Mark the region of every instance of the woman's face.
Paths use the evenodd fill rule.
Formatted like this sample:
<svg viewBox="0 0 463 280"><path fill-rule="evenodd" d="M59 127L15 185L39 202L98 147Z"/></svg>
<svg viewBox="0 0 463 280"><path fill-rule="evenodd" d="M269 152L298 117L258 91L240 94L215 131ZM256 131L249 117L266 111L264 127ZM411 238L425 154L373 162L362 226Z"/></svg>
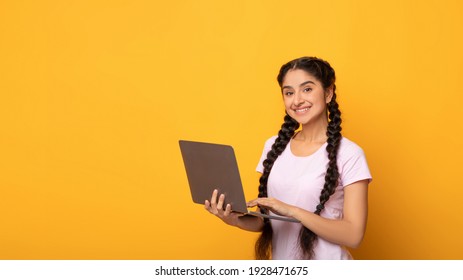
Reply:
<svg viewBox="0 0 463 280"><path fill-rule="evenodd" d="M283 98L286 111L290 116L302 125L313 123L319 121L327 121L326 111L327 105L330 101L332 96L332 90L330 89L325 90L319 80L305 71L300 69L295 69L293 70L289 70L284 77L281 90L282 90Z"/></svg>

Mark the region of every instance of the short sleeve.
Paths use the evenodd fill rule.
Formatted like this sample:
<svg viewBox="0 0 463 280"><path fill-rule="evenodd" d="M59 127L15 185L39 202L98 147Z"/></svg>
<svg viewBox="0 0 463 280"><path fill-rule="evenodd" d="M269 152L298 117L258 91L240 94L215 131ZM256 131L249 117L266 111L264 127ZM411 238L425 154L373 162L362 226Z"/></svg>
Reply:
<svg viewBox="0 0 463 280"><path fill-rule="evenodd" d="M272 136L272 137L268 139L265 143L263 151L261 157L257 166L256 169L257 172L263 173L264 169L263 164L264 161L267 157L268 152L270 151L277 137L278 136Z"/></svg>
<svg viewBox="0 0 463 280"><path fill-rule="evenodd" d="M344 138L340 148L338 166L340 169L340 183L342 187L344 187L361 180L367 180L371 181L372 177L369 169L365 155L363 151L359 146L352 142Z"/></svg>

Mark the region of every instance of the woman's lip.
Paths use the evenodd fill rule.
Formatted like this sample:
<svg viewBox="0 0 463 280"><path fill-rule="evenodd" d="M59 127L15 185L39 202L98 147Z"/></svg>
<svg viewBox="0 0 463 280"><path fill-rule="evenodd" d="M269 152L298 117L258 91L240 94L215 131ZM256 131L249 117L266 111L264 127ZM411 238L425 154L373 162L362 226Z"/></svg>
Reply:
<svg viewBox="0 0 463 280"><path fill-rule="evenodd" d="M305 108L292 109L297 113L302 113L306 112L311 108L309 107L303 107Z"/></svg>

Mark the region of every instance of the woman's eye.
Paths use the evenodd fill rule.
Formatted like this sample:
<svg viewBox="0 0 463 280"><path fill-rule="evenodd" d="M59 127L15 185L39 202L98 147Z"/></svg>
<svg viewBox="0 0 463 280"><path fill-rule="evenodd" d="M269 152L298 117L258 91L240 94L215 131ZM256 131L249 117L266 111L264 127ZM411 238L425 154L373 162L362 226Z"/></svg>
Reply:
<svg viewBox="0 0 463 280"><path fill-rule="evenodd" d="M312 88L306 88L302 91L307 92L313 91L312 90Z"/></svg>
<svg viewBox="0 0 463 280"><path fill-rule="evenodd" d="M284 95L288 96L293 94L293 92L285 92Z"/></svg>

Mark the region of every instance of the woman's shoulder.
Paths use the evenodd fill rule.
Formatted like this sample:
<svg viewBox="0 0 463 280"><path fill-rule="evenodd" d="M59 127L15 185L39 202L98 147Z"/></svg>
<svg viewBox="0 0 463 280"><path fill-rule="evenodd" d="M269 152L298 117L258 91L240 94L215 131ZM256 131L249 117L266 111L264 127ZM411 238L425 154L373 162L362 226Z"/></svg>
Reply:
<svg viewBox="0 0 463 280"><path fill-rule="evenodd" d="M351 140L343 136L339 147L339 152L337 152L341 155L347 155L345 156L354 155L362 155L364 154L363 150L358 144Z"/></svg>
<svg viewBox="0 0 463 280"><path fill-rule="evenodd" d="M272 136L265 141L265 145L263 145L267 148L271 148L271 147L275 142L275 141L278 136L276 135L274 135Z"/></svg>
<svg viewBox="0 0 463 280"><path fill-rule="evenodd" d="M352 141L344 137L343 137L339 148L338 155L338 166L341 178L342 185L345 186L352 184L354 182L366 179L368 179L370 182L372 178L365 155L363 149L359 145Z"/></svg>
<svg viewBox="0 0 463 280"><path fill-rule="evenodd" d="M348 138L344 136L342 136L341 141L341 145L347 147L357 148L361 149L361 147L356 143Z"/></svg>

